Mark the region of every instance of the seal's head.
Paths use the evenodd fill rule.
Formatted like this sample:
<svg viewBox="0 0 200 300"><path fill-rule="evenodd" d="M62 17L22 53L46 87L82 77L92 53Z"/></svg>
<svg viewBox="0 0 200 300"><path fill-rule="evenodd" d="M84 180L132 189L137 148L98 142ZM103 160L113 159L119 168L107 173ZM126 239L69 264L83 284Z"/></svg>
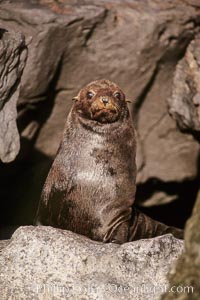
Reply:
<svg viewBox="0 0 200 300"><path fill-rule="evenodd" d="M112 123L118 120L126 114L128 110L126 101L125 96L121 89L114 83L108 80L103 79L92 82L80 90L77 97L74 97L75 103L74 107L77 112L84 118L97 121L101 123Z"/></svg>

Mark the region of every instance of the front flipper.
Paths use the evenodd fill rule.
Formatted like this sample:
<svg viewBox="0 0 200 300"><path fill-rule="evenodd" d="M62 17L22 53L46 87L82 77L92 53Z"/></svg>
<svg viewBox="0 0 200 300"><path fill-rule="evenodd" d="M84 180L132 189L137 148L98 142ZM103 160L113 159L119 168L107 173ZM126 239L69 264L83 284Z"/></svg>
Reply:
<svg viewBox="0 0 200 300"><path fill-rule="evenodd" d="M63 217L62 219L63 214L62 210L66 200L67 195L69 194L70 188L70 180L67 180L66 177L60 168L58 168L55 163L51 169L46 180L42 193L38 208L34 222L34 225L43 225L59 227L63 227Z"/></svg>
<svg viewBox="0 0 200 300"><path fill-rule="evenodd" d="M159 222L152 219L138 210L134 208L132 218L130 222L129 231L129 236L128 241L132 241L142 239L148 238L152 238L158 236L159 236L170 233L173 234L176 238L183 239L183 230L173 227L171 227Z"/></svg>
<svg viewBox="0 0 200 300"><path fill-rule="evenodd" d="M102 241L106 243L112 242L113 243L122 244L128 241L129 227L129 223L132 213L132 207L119 207L115 209L111 208L110 213L112 212L112 214L110 217L109 213L106 219L110 219L110 220L106 225L105 229L106 228L104 236ZM108 212L108 206L107 208L106 212L107 210Z"/></svg>
<svg viewBox="0 0 200 300"><path fill-rule="evenodd" d="M128 235L129 227L128 222L126 222L119 225L119 226L114 233L111 239L112 244L113 243L122 244L128 241Z"/></svg>

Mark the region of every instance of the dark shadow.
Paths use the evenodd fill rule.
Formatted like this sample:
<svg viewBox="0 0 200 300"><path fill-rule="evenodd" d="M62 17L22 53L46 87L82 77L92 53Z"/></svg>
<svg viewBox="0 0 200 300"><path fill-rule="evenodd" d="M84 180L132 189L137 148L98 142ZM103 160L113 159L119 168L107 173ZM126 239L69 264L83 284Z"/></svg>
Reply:
<svg viewBox="0 0 200 300"><path fill-rule="evenodd" d="M0 39L2 39L5 32L7 32L9 31L3 28L0 28Z"/></svg>
<svg viewBox="0 0 200 300"><path fill-rule="evenodd" d="M145 207L139 207L141 211L142 211L154 219L155 219L168 225L175 226L175 227L184 228L185 224L187 220L190 216L195 202L199 187L199 180L197 179L193 181L185 181L181 183L174 182L170 182L166 183L158 180L151 180L144 184L137 187L136 199L141 203L148 199L152 196L155 191L163 191L169 195L177 195L177 199L170 203L157 206Z"/></svg>
<svg viewBox="0 0 200 300"><path fill-rule="evenodd" d="M51 159L40 152L36 150L32 151L32 157L35 159L23 161L16 161L12 163L6 164L0 164L0 184L1 190L0 213L0 226L31 225L33 222L40 196L43 185L49 170L52 163L52 159Z"/></svg>

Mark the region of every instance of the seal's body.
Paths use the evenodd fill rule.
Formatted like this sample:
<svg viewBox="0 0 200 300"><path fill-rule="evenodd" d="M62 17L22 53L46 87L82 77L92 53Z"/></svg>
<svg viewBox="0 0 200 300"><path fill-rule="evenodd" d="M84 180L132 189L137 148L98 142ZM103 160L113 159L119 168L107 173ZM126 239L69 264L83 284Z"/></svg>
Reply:
<svg viewBox="0 0 200 300"><path fill-rule="evenodd" d="M134 129L124 94L117 85L107 80L99 80L91 83L81 90L75 100L74 106L68 116L61 144L46 181L37 213L37 222L44 225L49 225L73 231L98 241L122 243L136 238L147 237L162 234L158 221L152 231L151 219L139 217L133 208L136 186L135 182L136 176L136 166L135 162L136 144ZM144 220L148 225L142 224ZM141 220L140 225L136 220ZM165 229L170 228L163 225Z"/></svg>

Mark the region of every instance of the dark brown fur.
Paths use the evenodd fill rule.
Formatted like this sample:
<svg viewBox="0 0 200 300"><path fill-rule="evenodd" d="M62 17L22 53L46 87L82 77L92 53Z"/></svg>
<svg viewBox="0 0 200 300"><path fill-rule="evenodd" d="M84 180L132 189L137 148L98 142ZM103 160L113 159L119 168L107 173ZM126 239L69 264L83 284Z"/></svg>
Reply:
<svg viewBox="0 0 200 300"><path fill-rule="evenodd" d="M137 211L133 208L136 186L135 182L136 176L136 167L135 160L136 146L134 128L127 105L125 95L117 85L107 80L100 80L91 83L81 90L75 100L73 107L67 119L62 142L48 176L44 187L37 215L37 222L44 225L49 225L73 231L87 236L92 239L100 241L121 243L136 239L156 236L170 231L181 237L181 231L166 226L150 219Z"/></svg>

